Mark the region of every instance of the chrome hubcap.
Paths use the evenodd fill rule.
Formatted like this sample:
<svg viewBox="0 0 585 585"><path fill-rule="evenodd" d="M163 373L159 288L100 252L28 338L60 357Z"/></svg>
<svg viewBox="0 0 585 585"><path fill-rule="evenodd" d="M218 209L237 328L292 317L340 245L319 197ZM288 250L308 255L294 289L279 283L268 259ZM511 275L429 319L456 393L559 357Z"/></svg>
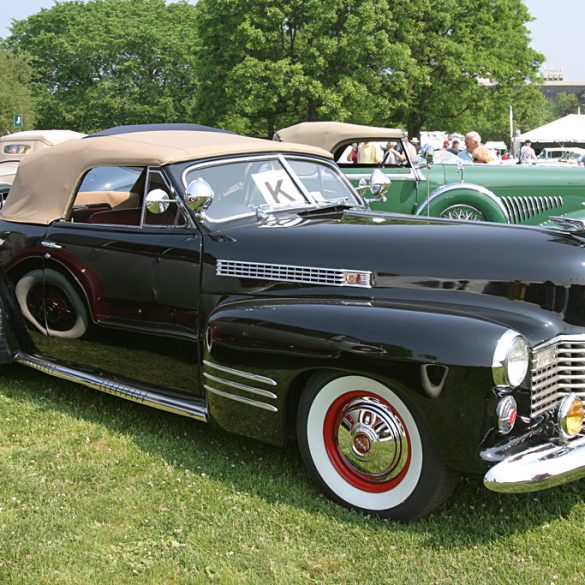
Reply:
<svg viewBox="0 0 585 585"><path fill-rule="evenodd" d="M409 444L408 437L401 419L386 404L371 397L359 397L348 402L343 410L337 431L338 447L345 463L351 472L373 482L386 482L398 477L408 464L409 456Z"/></svg>

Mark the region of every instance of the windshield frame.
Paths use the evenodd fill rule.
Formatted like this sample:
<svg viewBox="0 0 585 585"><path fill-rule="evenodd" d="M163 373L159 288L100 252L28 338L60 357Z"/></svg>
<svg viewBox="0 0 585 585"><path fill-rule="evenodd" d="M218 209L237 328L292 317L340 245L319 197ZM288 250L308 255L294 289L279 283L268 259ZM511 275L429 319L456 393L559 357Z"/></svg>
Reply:
<svg viewBox="0 0 585 585"><path fill-rule="evenodd" d="M277 160L306 201L306 205L293 205L275 208L268 205L255 208L246 213L242 213L219 219L213 219L200 212L199 217L208 224L220 225L242 219L254 217L275 215L281 213L292 213L327 207L335 204L336 200L319 201L313 197L290 165L289 160L295 160L314 163L328 168L346 188L353 200L347 203L353 207L367 208L366 202L353 187L348 179L341 171L334 161L310 155L295 153L260 153L254 155L238 156L188 163L180 173L181 186L183 194L187 186L187 178L188 174L199 169L231 164ZM346 197L340 194L340 199Z"/></svg>

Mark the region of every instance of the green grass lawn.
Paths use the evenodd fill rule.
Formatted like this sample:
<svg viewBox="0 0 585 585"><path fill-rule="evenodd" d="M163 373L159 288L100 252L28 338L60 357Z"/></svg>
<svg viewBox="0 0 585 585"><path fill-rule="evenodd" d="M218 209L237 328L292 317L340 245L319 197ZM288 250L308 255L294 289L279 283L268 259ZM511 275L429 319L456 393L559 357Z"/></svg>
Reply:
<svg viewBox="0 0 585 585"><path fill-rule="evenodd" d="M15 366L0 369L0 583L52 584L125 583L149 584L217 582L222 584L341 583L372 584L387 583L560 584L585 582L585 481L544 492L514 496L503 496L487 492L479 480L462 480L446 505L429 518L407 526L363 516L330 503L313 487L294 447L285 452L235 436L225 435L193 421L140 406Z"/></svg>

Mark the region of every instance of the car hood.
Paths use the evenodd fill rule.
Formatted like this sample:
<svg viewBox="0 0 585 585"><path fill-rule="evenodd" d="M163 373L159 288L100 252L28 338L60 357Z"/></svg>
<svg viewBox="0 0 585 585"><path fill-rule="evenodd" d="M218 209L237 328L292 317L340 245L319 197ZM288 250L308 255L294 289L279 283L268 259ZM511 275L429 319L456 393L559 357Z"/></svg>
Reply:
<svg viewBox="0 0 585 585"><path fill-rule="evenodd" d="M568 326L585 326L585 240L559 231L523 226L447 221L379 213L350 211L334 217L318 217L276 222L268 220L258 225L236 227L211 236L206 248L207 258L289 266L372 272L372 287L364 290L346 285L327 292L338 297L367 297L389 302L434 303L455 310L490 313L505 310L512 320L528 308L548 311L548 321L562 322ZM282 291L277 282L268 280L264 285L265 292ZM321 287L305 286L305 294L326 294ZM257 278L252 284L262 286Z"/></svg>

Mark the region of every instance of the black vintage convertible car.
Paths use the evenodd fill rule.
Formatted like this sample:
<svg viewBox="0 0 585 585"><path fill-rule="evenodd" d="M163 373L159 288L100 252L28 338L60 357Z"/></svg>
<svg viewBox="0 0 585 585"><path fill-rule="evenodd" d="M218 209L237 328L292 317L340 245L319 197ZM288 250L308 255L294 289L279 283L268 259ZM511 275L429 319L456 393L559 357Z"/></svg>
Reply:
<svg viewBox="0 0 585 585"><path fill-rule="evenodd" d="M486 487L503 493L543 489L582 477L585 471L582 397L585 390L585 238L582 224L548 229L463 222L372 212L325 152L313 147L259 140L210 131L174 130L108 134L60 145L24 159L0 218L1 358L150 406L164 409L279 446L294 438L310 473L327 496L349 507L403 521L428 514L448 496L458 473L483 476ZM380 194L386 186L374 176L370 188Z"/></svg>

